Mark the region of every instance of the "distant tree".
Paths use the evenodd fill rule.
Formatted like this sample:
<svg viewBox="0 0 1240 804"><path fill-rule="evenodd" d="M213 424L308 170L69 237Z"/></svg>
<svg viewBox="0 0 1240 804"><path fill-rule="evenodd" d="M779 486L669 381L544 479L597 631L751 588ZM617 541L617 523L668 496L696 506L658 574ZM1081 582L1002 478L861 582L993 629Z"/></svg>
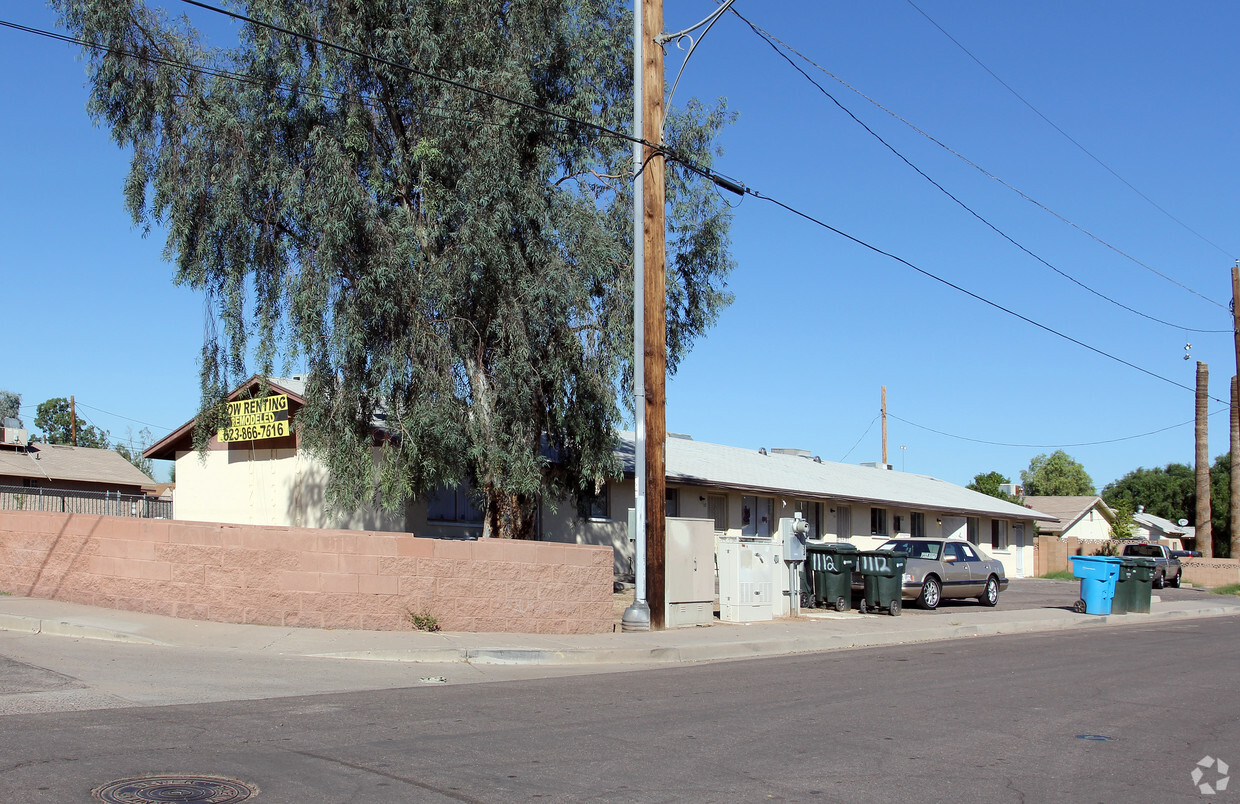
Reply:
<svg viewBox="0 0 1240 804"><path fill-rule="evenodd" d="M21 395L10 391L0 390L0 420L7 418L12 418L17 419L20 427L22 426L20 417Z"/></svg>
<svg viewBox="0 0 1240 804"><path fill-rule="evenodd" d="M581 494L622 473L614 446L632 374L632 144L604 129L628 131L632 116L631 14L627 0L578 0L295 2L259 0L230 4L266 24L240 23L232 49L209 49L188 22L140 0L52 0L66 30L85 45L91 113L132 156L124 201L138 226L160 226L180 283L205 292L224 323L202 348L202 404L194 442L204 450L227 394L249 374L271 375L278 358L301 358L310 377L298 422L299 443L328 467L327 503L347 511L379 500L393 508L459 482L476 488L486 536L532 538L539 501ZM728 303L730 209L703 172L717 153L716 136L731 118L724 105L689 102L666 119L667 178L667 359L670 372ZM372 423L381 412L386 430L377 447Z"/></svg>
<svg viewBox="0 0 1240 804"><path fill-rule="evenodd" d="M63 398L52 398L38 405L34 425L41 432L33 439L44 443L70 445L74 444L74 426L70 400ZM76 446L107 449L109 445L108 433L78 418L76 426Z"/></svg>
<svg viewBox="0 0 1240 804"><path fill-rule="evenodd" d="M997 498L1012 502L1018 502L1016 498L1001 489L1001 485L1010 484L1010 479L997 471L977 474L967 488Z"/></svg>
<svg viewBox="0 0 1240 804"><path fill-rule="evenodd" d="M1029 468L1021 472L1022 485L1026 494L1032 496L1079 496L1092 495L1096 493L1093 482L1081 464L1061 449L1049 455L1041 454L1032 459Z"/></svg>
<svg viewBox="0 0 1240 804"><path fill-rule="evenodd" d="M1127 499L1121 499L1112 509L1114 516L1110 529L1110 539L1127 539L1132 538L1132 534L1135 524L1132 505Z"/></svg>
<svg viewBox="0 0 1240 804"><path fill-rule="evenodd" d="M1100 494L1112 509L1125 500L1135 512L1141 508L1147 513L1175 522L1182 518L1193 522L1195 515L1195 480L1193 468L1183 463L1169 463L1165 467L1148 469L1141 467L1106 485Z"/></svg>
<svg viewBox="0 0 1240 804"><path fill-rule="evenodd" d="M148 458L144 457L142 453L151 442L152 434L149 428L144 428L135 440L133 432L129 431L125 440L118 440L114 446L114 450L147 476L153 479L153 462Z"/></svg>
<svg viewBox="0 0 1240 804"><path fill-rule="evenodd" d="M1230 451L1217 457L1212 465L1210 474L1212 519L1212 557L1231 557L1231 528L1230 524L1231 496L1230 482L1231 478Z"/></svg>

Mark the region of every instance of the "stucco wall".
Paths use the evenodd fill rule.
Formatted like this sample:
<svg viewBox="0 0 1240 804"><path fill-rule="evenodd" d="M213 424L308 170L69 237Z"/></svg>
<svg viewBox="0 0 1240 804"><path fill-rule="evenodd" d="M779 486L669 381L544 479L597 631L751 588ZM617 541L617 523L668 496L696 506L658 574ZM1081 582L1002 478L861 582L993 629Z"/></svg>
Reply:
<svg viewBox="0 0 1240 804"><path fill-rule="evenodd" d="M612 630L612 551L598 547L493 540L449 541L388 532L292 528L28 512L0 511L0 592L193 619L289 626L402 630L411 628L409 611L433 615L444 630L481 632L596 633Z"/></svg>

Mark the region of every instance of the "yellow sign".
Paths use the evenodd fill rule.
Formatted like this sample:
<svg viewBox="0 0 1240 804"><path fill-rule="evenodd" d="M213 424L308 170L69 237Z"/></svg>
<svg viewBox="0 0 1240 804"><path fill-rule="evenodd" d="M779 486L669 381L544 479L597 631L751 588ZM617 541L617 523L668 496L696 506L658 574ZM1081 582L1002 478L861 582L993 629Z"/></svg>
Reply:
<svg viewBox="0 0 1240 804"><path fill-rule="evenodd" d="M277 438L289 435L289 405L288 396L283 394L254 399L233 401L227 404L228 423L217 431L217 439L223 443Z"/></svg>

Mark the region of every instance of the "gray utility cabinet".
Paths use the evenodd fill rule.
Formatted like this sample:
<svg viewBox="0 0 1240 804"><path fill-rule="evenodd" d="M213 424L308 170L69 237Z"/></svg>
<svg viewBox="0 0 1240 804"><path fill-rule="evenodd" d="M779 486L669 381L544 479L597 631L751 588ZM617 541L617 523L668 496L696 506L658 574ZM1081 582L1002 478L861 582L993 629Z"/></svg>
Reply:
<svg viewBox="0 0 1240 804"><path fill-rule="evenodd" d="M670 628L706 625L713 622L715 593L715 542L713 519L668 517L665 523L665 625Z"/></svg>

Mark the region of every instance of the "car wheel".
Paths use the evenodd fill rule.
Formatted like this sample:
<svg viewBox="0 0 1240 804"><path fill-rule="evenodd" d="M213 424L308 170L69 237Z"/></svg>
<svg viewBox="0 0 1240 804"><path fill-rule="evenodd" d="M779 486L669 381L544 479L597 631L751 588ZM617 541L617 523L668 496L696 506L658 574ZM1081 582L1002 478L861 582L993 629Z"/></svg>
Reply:
<svg viewBox="0 0 1240 804"><path fill-rule="evenodd" d="M939 605L941 597L941 585L937 578L930 576L924 580L921 592L916 602L921 607L928 610L933 610Z"/></svg>
<svg viewBox="0 0 1240 804"><path fill-rule="evenodd" d="M1162 571L1158 571L1154 573L1153 582L1153 588L1158 589L1164 588L1165 584L1165 573Z"/></svg>
<svg viewBox="0 0 1240 804"><path fill-rule="evenodd" d="M999 584L997 578L992 575L988 579L983 593L978 598L979 602L983 605L990 607L994 607L997 603L999 595Z"/></svg>
<svg viewBox="0 0 1240 804"><path fill-rule="evenodd" d="M1177 572L1173 579L1169 583L1168 585L1174 588L1180 588L1182 580L1182 572Z"/></svg>

